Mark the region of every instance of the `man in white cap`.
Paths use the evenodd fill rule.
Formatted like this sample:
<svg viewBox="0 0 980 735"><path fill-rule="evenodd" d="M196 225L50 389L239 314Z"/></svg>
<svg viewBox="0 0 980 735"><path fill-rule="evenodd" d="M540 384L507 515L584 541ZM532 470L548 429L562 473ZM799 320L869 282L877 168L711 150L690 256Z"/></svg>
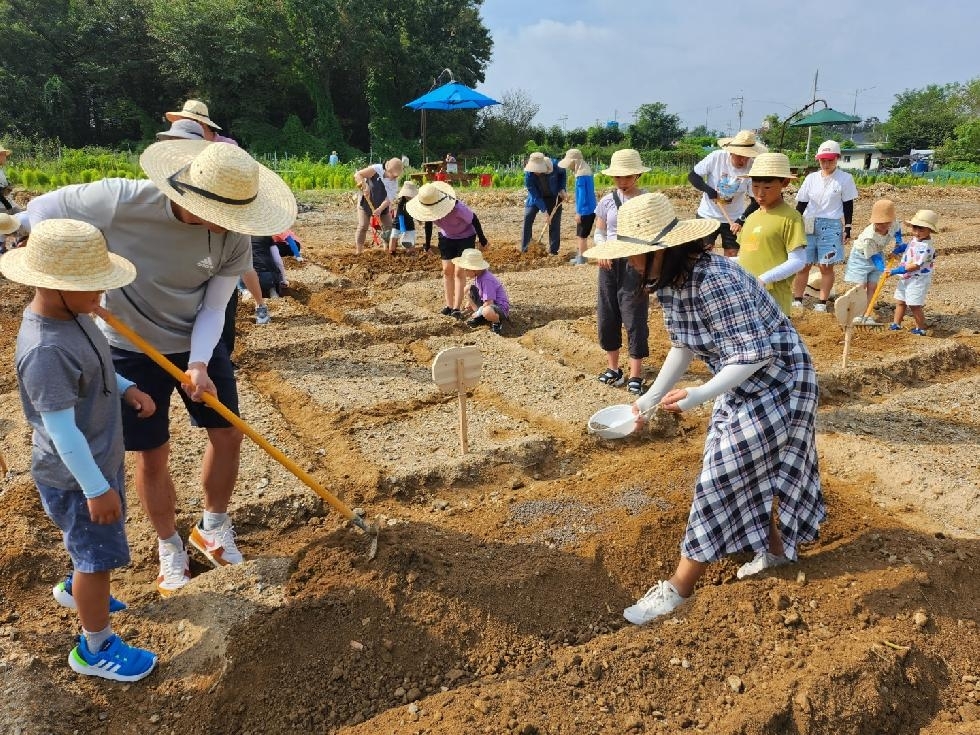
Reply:
<svg viewBox="0 0 980 735"><path fill-rule="evenodd" d="M171 140L150 145L139 160L150 180L105 179L88 184L68 186L35 199L27 207L32 223L51 218L73 218L91 223L103 231L109 250L134 262L139 274L132 284L105 294L105 307L187 373L180 394L195 426L204 427L208 435L202 470L204 515L191 531L189 541L215 566L242 562L228 508L237 478L242 433L200 401L205 391L214 395L232 411L238 412L237 386L227 350L219 341L226 306L241 274L251 267L250 235L273 235L291 227L297 212L295 199L284 181L238 147L191 140ZM109 325L101 325L111 345L116 372L135 381L153 398L158 410L152 419L138 419L132 411L123 409L125 448L136 453L136 485L139 498L158 536L160 570L156 589L167 596L190 581L188 557L176 525L176 492L169 468L169 403L178 382Z"/></svg>

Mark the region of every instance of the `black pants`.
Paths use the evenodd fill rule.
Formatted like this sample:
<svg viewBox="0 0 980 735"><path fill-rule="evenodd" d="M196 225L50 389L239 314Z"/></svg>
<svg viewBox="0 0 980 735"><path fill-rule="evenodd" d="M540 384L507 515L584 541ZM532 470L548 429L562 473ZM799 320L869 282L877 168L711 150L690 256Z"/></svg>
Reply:
<svg viewBox="0 0 980 735"><path fill-rule="evenodd" d="M599 290L597 316L599 342L602 349L607 352L620 350L622 346L622 327L626 327L629 358L643 359L649 356L648 335L649 296L646 292L636 293L641 279L640 273L629 266L625 258L613 259L611 270L599 269Z"/></svg>

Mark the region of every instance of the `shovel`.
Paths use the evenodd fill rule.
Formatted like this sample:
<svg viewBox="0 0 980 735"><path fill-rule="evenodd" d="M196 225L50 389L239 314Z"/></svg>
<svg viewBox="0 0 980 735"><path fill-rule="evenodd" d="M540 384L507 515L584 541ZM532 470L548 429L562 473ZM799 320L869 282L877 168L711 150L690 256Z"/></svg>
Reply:
<svg viewBox="0 0 980 735"><path fill-rule="evenodd" d="M854 329L854 319L862 314L865 308L865 301L867 294L865 286L860 284L853 287L844 294L836 299L834 306L834 313L845 334L844 350L842 360L842 368L846 368Z"/></svg>
<svg viewBox="0 0 980 735"><path fill-rule="evenodd" d="M311 476L255 431L251 426L225 406L212 394L204 392L202 401L250 438L272 457L310 488L345 518L370 537L369 560L376 556L378 544L378 526L368 523L332 494L325 489ZM186 382L188 376L129 327L113 315L101 307L95 307L94 313L141 350L157 364L182 385Z"/></svg>

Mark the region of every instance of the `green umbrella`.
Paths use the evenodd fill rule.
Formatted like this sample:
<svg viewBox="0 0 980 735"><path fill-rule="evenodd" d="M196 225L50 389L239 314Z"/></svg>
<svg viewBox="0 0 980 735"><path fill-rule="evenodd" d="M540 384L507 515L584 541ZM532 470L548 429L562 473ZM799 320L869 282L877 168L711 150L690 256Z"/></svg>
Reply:
<svg viewBox="0 0 980 735"><path fill-rule="evenodd" d="M861 118L843 113L828 107L788 124L792 127L807 127L825 125L831 125L861 122Z"/></svg>

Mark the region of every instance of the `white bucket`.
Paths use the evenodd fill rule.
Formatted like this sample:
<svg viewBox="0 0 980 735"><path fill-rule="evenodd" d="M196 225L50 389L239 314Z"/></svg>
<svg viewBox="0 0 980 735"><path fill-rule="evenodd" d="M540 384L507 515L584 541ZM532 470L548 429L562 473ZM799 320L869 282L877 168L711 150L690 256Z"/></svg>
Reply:
<svg viewBox="0 0 980 735"><path fill-rule="evenodd" d="M631 404L620 404L606 407L593 414L588 423L588 431L604 439L615 439L622 438L630 434L635 430L637 418Z"/></svg>

